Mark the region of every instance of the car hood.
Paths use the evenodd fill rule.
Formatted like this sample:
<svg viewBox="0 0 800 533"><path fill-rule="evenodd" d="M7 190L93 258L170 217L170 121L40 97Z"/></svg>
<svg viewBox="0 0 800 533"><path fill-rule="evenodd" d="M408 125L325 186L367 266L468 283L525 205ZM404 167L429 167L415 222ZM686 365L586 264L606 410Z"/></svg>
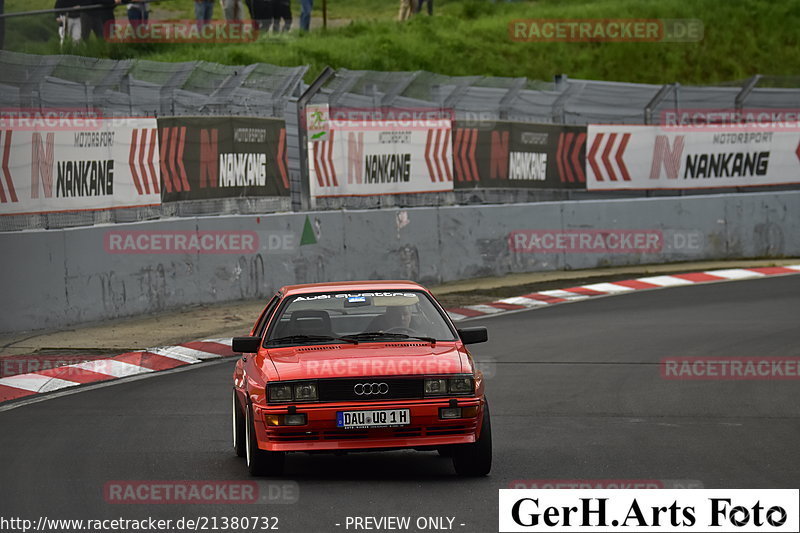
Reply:
<svg viewBox="0 0 800 533"><path fill-rule="evenodd" d="M453 343L438 343L433 346L428 343L401 342L393 343L332 344L317 346L299 346L284 348L270 348L268 354L281 380L316 379L351 377L446 374L463 372L462 359L462 351Z"/></svg>

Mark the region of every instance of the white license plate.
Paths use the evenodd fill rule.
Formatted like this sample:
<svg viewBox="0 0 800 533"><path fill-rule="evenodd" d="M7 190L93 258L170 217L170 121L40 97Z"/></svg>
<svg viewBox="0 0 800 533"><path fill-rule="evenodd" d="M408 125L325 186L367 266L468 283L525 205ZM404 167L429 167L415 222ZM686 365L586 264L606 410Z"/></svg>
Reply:
<svg viewBox="0 0 800 533"><path fill-rule="evenodd" d="M374 428L404 426L410 424L410 409L395 409L393 410L372 410L350 411L343 411L337 412L337 427L348 429L353 429Z"/></svg>

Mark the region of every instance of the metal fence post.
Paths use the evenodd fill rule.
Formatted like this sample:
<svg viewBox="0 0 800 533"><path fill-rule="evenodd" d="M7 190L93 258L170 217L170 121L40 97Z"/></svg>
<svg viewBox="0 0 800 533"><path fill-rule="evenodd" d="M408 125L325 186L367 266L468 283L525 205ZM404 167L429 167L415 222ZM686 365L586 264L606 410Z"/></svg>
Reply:
<svg viewBox="0 0 800 533"><path fill-rule="evenodd" d="M569 83L567 75L563 74L555 76L555 82L556 90L561 90L561 94L555 99L552 105L551 116L552 122L558 124L566 124L566 119L565 106L567 101L576 93L580 92L585 88L586 83Z"/></svg>
<svg viewBox="0 0 800 533"><path fill-rule="evenodd" d="M299 143L300 163L300 192L299 205L295 206L293 201L293 210L309 210L310 206L310 192L308 159L307 132L305 125L305 109L307 105L329 79L335 75L335 70L327 65L320 74L309 86L306 90L300 97L297 103L297 135Z"/></svg>
<svg viewBox="0 0 800 533"><path fill-rule="evenodd" d="M501 100L499 104L499 113L498 115L501 120L508 120L508 110L516 100L520 92L527 84L527 77L522 77L515 80Z"/></svg>
<svg viewBox="0 0 800 533"><path fill-rule="evenodd" d="M749 79L743 86L741 90L735 98L735 109L737 113L741 113L743 109L746 100L752 91L758 84L762 78L762 75L756 74Z"/></svg>
<svg viewBox="0 0 800 533"><path fill-rule="evenodd" d="M647 104L644 110L644 125L653 125L653 110L659 106L668 95L670 91L674 90L676 84L664 84ZM661 122L659 119L659 125Z"/></svg>

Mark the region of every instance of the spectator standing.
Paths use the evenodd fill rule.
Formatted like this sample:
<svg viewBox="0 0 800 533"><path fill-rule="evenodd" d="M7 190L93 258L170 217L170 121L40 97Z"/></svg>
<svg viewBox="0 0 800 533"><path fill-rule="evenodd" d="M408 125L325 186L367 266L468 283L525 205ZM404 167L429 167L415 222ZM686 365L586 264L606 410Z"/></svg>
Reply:
<svg viewBox="0 0 800 533"><path fill-rule="evenodd" d="M220 0L221 6L227 21L242 21L244 16L244 8L242 0Z"/></svg>
<svg viewBox="0 0 800 533"><path fill-rule="evenodd" d="M88 0L93 4L100 4L104 7L80 11L81 39L88 40L92 32L100 39L105 39L105 29L115 21L114 12L114 8L118 5L123 4L122 0Z"/></svg>
<svg viewBox="0 0 800 533"><path fill-rule="evenodd" d="M82 36L81 31L81 20L79 11L66 12L58 13L56 18L59 23L59 32L60 42L63 46L65 40L71 41L75 43L80 41ZM73 8L77 6L80 0L56 0L54 8L58 9Z"/></svg>
<svg viewBox="0 0 800 533"><path fill-rule="evenodd" d="M293 21L291 9L291 0L272 0L274 4L274 30L276 33L281 31L286 32L290 31ZM280 24L281 19L283 22L283 26L281 29Z"/></svg>
<svg viewBox="0 0 800 533"><path fill-rule="evenodd" d="M255 25L260 32L269 33L275 17L275 4L276 0L249 0L248 5L251 11L251 17L255 23Z"/></svg>
<svg viewBox="0 0 800 533"><path fill-rule="evenodd" d="M310 27L311 14L313 6L313 0L301 0L301 5L300 28L303 31L309 31Z"/></svg>
<svg viewBox="0 0 800 533"><path fill-rule="evenodd" d="M199 27L202 27L213 19L213 10L214 4L213 0L194 0L195 16Z"/></svg>
<svg viewBox="0 0 800 533"><path fill-rule="evenodd" d="M139 0L131 0L127 7L127 15L130 25L135 28L142 24L146 24L149 18L149 11L148 4Z"/></svg>
<svg viewBox="0 0 800 533"><path fill-rule="evenodd" d="M415 10L415 0L400 0L400 6L398 18L399 21L405 21L409 19L412 14Z"/></svg>
<svg viewBox="0 0 800 533"><path fill-rule="evenodd" d="M418 0L416 4L415 14L416 13L420 13L422 9L422 4L425 3L427 4L427 9L428 15L432 16L433 14L433 0Z"/></svg>

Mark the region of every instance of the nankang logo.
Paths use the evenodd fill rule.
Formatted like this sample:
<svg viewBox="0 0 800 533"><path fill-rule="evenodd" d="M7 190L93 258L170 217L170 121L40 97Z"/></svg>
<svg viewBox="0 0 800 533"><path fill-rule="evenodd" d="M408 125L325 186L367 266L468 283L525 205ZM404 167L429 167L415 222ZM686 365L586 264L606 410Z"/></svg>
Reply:
<svg viewBox="0 0 800 533"><path fill-rule="evenodd" d="M664 135L657 135L654 146L650 175L650 179L659 179L663 168L668 179L678 179L683 168L683 178L738 177L763 176L767 175L770 155L770 151L745 152L697 153L684 155L685 136L676 136L671 147L668 137Z"/></svg>
<svg viewBox="0 0 800 533"><path fill-rule="evenodd" d="M387 383L359 383L354 386L354 393L359 396L370 395L384 395L388 393L389 387Z"/></svg>

